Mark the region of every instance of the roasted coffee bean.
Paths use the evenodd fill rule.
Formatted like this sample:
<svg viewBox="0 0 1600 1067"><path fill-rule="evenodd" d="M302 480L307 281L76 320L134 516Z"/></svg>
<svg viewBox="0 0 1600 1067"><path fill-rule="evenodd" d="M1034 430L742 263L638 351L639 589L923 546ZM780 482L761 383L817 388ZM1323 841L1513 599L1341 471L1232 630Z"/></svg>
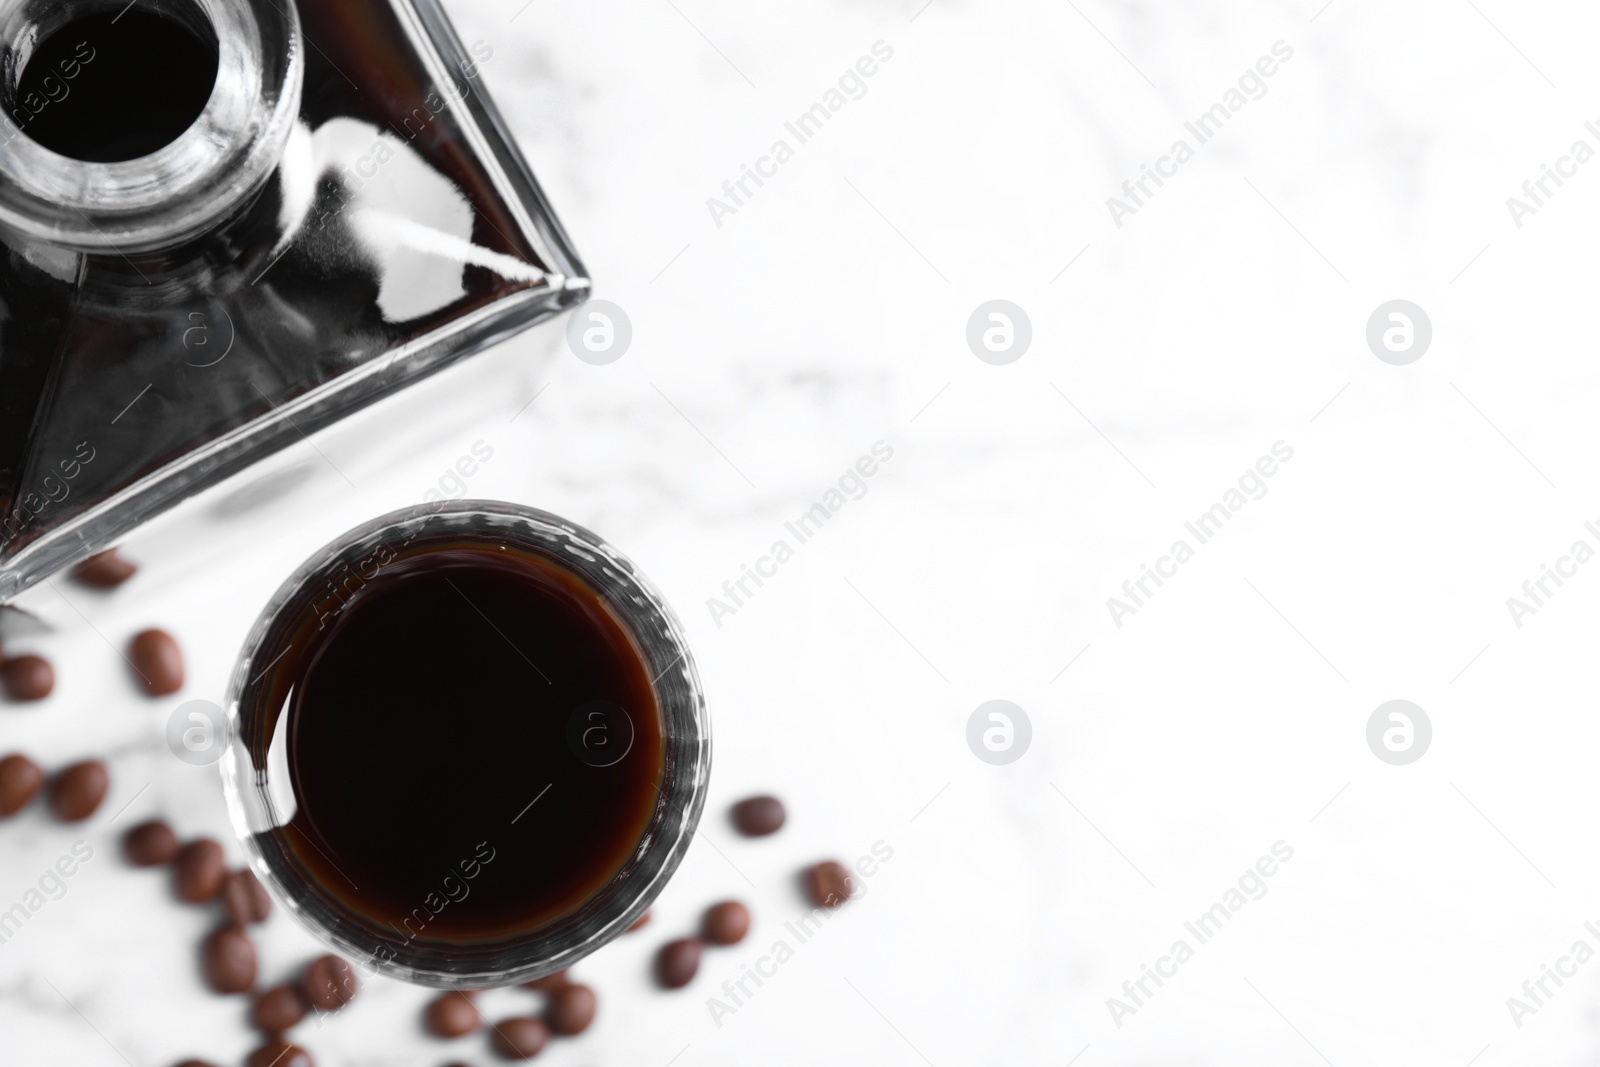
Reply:
<svg viewBox="0 0 1600 1067"><path fill-rule="evenodd" d="M254 924L263 922L271 915L272 899L251 870L241 869L226 873L219 893L223 906L230 919L238 924Z"/></svg>
<svg viewBox="0 0 1600 1067"><path fill-rule="evenodd" d="M309 1011L309 1006L300 988L292 983L271 988L259 995L252 1006L251 1021L259 1029L270 1034L282 1033L300 1022Z"/></svg>
<svg viewBox="0 0 1600 1067"><path fill-rule="evenodd" d="M55 680L53 667L45 658L29 654L0 661L0 685L9 699L20 702L35 701L45 698L53 691Z"/></svg>
<svg viewBox="0 0 1600 1067"><path fill-rule="evenodd" d="M250 1053L245 1062L246 1067L314 1067L313 1060L302 1048L281 1040L274 1039Z"/></svg>
<svg viewBox="0 0 1600 1067"><path fill-rule="evenodd" d="M145 867L165 865L175 859L182 847L168 824L160 820L151 820L135 826L126 833L123 840L124 856L135 866Z"/></svg>
<svg viewBox="0 0 1600 1067"><path fill-rule="evenodd" d="M836 861L824 861L806 870L804 877L804 884L807 897L817 906L836 908L848 900L854 891L854 883L849 870Z"/></svg>
<svg viewBox="0 0 1600 1067"><path fill-rule="evenodd" d="M589 1027L596 1015L597 999L595 992L589 987L581 984L570 984L551 994L545 1016L551 1030L557 1035L570 1036L581 1033Z"/></svg>
<svg viewBox="0 0 1600 1067"><path fill-rule="evenodd" d="M709 908L703 917L702 932L705 939L715 945L726 946L737 944L747 935L751 924L750 912L745 905L737 901L724 901Z"/></svg>
<svg viewBox="0 0 1600 1067"><path fill-rule="evenodd" d="M549 1026L541 1019L530 1017L512 1017L501 1021L495 1025L491 1038L491 1043L496 1052L508 1059L531 1059L543 1049L550 1036Z"/></svg>
<svg viewBox="0 0 1600 1067"><path fill-rule="evenodd" d="M213 839L199 838L183 846L174 861L174 884L177 895L185 902L196 904L206 903L216 897L222 886L226 873L226 860L222 845Z"/></svg>
<svg viewBox="0 0 1600 1067"><path fill-rule="evenodd" d="M570 983L567 970L563 969L552 974L523 983L521 987L537 991L549 993Z"/></svg>
<svg viewBox="0 0 1600 1067"><path fill-rule="evenodd" d="M0 759L0 817L13 815L33 800L43 785L45 776L43 770L27 756L20 754L12 754Z"/></svg>
<svg viewBox="0 0 1600 1067"><path fill-rule="evenodd" d="M474 1032L481 1026L481 1015L470 997L457 992L449 992L438 996L430 1002L425 1010L425 1024L428 1031L438 1037L450 1039L462 1037Z"/></svg>
<svg viewBox="0 0 1600 1067"><path fill-rule="evenodd" d="M648 924L651 918L651 911L648 909L629 926L625 932L633 932L638 930Z"/></svg>
<svg viewBox="0 0 1600 1067"><path fill-rule="evenodd" d="M697 972L701 957L702 945L699 939L690 937L667 942L659 951L656 962L656 974L661 985L669 989L676 989L687 985L694 977Z"/></svg>
<svg viewBox="0 0 1600 1067"><path fill-rule="evenodd" d="M110 589L120 585L138 571L137 565L119 555L117 549L112 548L92 556L75 566L71 572L71 577L78 582L95 588Z"/></svg>
<svg viewBox="0 0 1600 1067"><path fill-rule="evenodd" d="M82 821L93 815L103 801L109 788L109 773L104 763L91 759L72 764L57 774L50 784L49 803L57 817L68 822Z"/></svg>
<svg viewBox="0 0 1600 1067"><path fill-rule="evenodd" d="M184 679L184 663L181 651L175 639L163 630L151 629L137 634L130 643L128 656L140 684L148 694L157 696L175 693L182 687Z"/></svg>
<svg viewBox="0 0 1600 1067"><path fill-rule="evenodd" d="M196 1059L187 1059L177 1064L176 1067L215 1067L209 1062Z"/></svg>
<svg viewBox="0 0 1600 1067"><path fill-rule="evenodd" d="M359 981L352 967L344 959L331 955L324 955L312 961L308 966L302 980L302 986L311 1004L322 1011L335 1011L347 1004L359 991Z"/></svg>
<svg viewBox="0 0 1600 1067"><path fill-rule="evenodd" d="M208 986L217 993L228 994L245 992L254 987L258 966L255 946L242 926L229 925L215 931L204 940L201 951L202 974Z"/></svg>
<svg viewBox="0 0 1600 1067"><path fill-rule="evenodd" d="M732 820L738 831L747 836L764 836L774 833L784 825L786 818L784 806L776 797L763 795L748 798L734 805L731 812Z"/></svg>

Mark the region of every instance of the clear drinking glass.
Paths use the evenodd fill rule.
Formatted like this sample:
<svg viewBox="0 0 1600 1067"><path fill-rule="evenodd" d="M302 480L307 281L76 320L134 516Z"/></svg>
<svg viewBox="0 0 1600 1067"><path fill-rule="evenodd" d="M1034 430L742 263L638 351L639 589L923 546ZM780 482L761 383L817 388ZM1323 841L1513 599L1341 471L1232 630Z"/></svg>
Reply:
<svg viewBox="0 0 1600 1067"><path fill-rule="evenodd" d="M424 505L383 516L347 533L305 562L273 596L247 638L228 689L229 746L221 763L231 821L256 874L290 913L314 935L362 969L429 986L465 989L521 983L566 968L626 930L650 905L687 852L704 805L710 769L710 724L698 678L681 626L659 593L627 559L591 532L545 512L508 503L466 500ZM635 851L609 884L575 912L532 934L495 944L445 950L382 931L348 911L301 869L283 836L296 804L288 766L285 721L288 648L277 654L287 631L317 601L369 568L375 553L465 537L540 554L578 575L622 620L645 659L663 721L664 763L662 784L648 828ZM454 728L471 729L471 721L457 719Z"/></svg>

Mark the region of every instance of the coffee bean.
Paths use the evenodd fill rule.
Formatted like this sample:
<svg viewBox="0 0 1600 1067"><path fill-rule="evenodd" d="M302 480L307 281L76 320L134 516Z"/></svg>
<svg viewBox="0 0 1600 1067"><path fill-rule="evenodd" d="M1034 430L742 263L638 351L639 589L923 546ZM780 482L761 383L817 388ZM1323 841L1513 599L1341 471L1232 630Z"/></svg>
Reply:
<svg viewBox="0 0 1600 1067"><path fill-rule="evenodd" d="M137 565L119 555L117 549L112 548L92 556L75 566L71 572L71 577L82 584L101 589L112 589L137 573Z"/></svg>
<svg viewBox="0 0 1600 1067"><path fill-rule="evenodd" d="M273 904L270 897L253 872L247 868L228 872L224 877L220 891L223 907L231 920L240 924L254 924L264 922L270 915Z"/></svg>
<svg viewBox="0 0 1600 1067"><path fill-rule="evenodd" d="M720 946L734 945L744 939L751 925L751 916L747 906L737 901L725 901L712 906L705 913L702 925L702 932L707 941Z"/></svg>
<svg viewBox="0 0 1600 1067"><path fill-rule="evenodd" d="M648 924L651 918L651 911L648 909L629 926L625 932L633 932L638 930Z"/></svg>
<svg viewBox="0 0 1600 1067"><path fill-rule="evenodd" d="M424 1016L425 1024L428 1031L438 1037L450 1039L462 1037L474 1032L481 1026L481 1015L470 997L455 992L440 994L428 1004Z"/></svg>
<svg viewBox="0 0 1600 1067"><path fill-rule="evenodd" d="M181 846L168 824L160 820L151 820L135 826L126 833L123 840L124 855L132 865L143 867L159 866L171 862L179 853Z"/></svg>
<svg viewBox="0 0 1600 1067"><path fill-rule="evenodd" d="M174 860L174 884L177 895L183 901L194 904L206 903L216 897L222 886L226 873L226 859L222 846L212 838L199 838L183 846Z"/></svg>
<svg viewBox="0 0 1600 1067"><path fill-rule="evenodd" d="M817 906L836 908L848 900L854 891L854 882L849 870L836 861L824 861L810 868L804 873L804 884L807 897Z"/></svg>
<svg viewBox="0 0 1600 1067"><path fill-rule="evenodd" d="M656 962L656 974L661 985L669 989L676 989L688 985L697 972L700 961L702 946L699 939L690 937L667 942L659 951Z"/></svg>
<svg viewBox="0 0 1600 1067"><path fill-rule="evenodd" d="M209 1062L196 1059L187 1059L177 1064L176 1067L215 1067Z"/></svg>
<svg viewBox="0 0 1600 1067"><path fill-rule="evenodd" d="M552 974L521 983L522 987L541 992L551 992L570 983L567 970L563 969Z"/></svg>
<svg viewBox="0 0 1600 1067"><path fill-rule="evenodd" d="M782 827L786 820L786 813L783 805L776 797L763 795L748 798L734 805L731 812L732 821L737 829L746 836L764 836L774 833Z"/></svg>
<svg viewBox="0 0 1600 1067"><path fill-rule="evenodd" d="M0 817L12 815L31 802L39 792L44 782L44 771L33 761L23 754L12 754L0 759Z"/></svg>
<svg viewBox="0 0 1600 1067"><path fill-rule="evenodd" d="M157 696L174 693L182 687L184 679L184 665L182 653L175 639L163 630L151 629L137 634L130 643L128 656L140 684L148 694Z"/></svg>
<svg viewBox="0 0 1600 1067"><path fill-rule="evenodd" d="M495 1051L507 1059L531 1059L543 1049L550 1036L549 1027L542 1019L529 1017L515 1017L502 1020L495 1026L491 1038L491 1044Z"/></svg>
<svg viewBox="0 0 1600 1067"><path fill-rule="evenodd" d="M57 774L50 786L49 803L57 817L68 822L82 821L93 815L103 801L109 788L109 773L104 763L91 759L72 764Z"/></svg>
<svg viewBox="0 0 1600 1067"><path fill-rule="evenodd" d="M359 981L352 967L344 959L331 955L324 955L314 960L308 965L302 980L303 989L312 1005L322 1011L333 1011L343 1007L355 996L359 989Z"/></svg>
<svg viewBox="0 0 1600 1067"><path fill-rule="evenodd" d="M274 1039L250 1053L245 1062L246 1067L314 1067L313 1061L307 1052L294 1045L278 1039Z"/></svg>
<svg viewBox="0 0 1600 1067"><path fill-rule="evenodd" d="M300 1022L310 1009L300 988L293 984L286 984L272 988L259 995L252 1006L251 1015L252 1023L259 1029L270 1034L282 1033Z"/></svg>
<svg viewBox="0 0 1600 1067"><path fill-rule="evenodd" d="M201 967L203 976L208 986L217 993L228 994L245 992L254 987L258 966L255 946L242 926L229 925L215 931L204 940L201 950Z"/></svg>
<svg viewBox="0 0 1600 1067"><path fill-rule="evenodd" d="M589 987L581 984L572 984L555 991L550 997L545 1017L554 1034L568 1036L579 1034L588 1028L596 1015L597 999L595 992Z"/></svg>
<svg viewBox="0 0 1600 1067"><path fill-rule="evenodd" d="M9 699L19 702L37 701L46 697L53 691L55 680L53 667L47 660L37 655L28 654L6 659L0 663L0 685Z"/></svg>

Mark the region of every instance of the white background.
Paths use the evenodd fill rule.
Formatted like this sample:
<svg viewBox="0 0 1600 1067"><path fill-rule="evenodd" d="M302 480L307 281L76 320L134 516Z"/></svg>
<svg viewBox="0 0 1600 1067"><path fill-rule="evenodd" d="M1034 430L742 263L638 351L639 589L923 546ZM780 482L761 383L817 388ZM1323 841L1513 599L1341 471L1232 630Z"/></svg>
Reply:
<svg viewBox="0 0 1600 1067"><path fill-rule="evenodd" d="M462 39L495 48L482 74L608 299L632 317L633 347L612 366L588 366L568 353L561 323L547 324L317 437L131 538L141 574L110 596L58 583L28 596L61 630L31 645L57 662L58 691L41 705L0 709L2 743L54 767L92 753L111 759L113 793L93 821L65 828L35 808L0 828L0 908L81 837L97 855L0 955L0 1029L5 1063L165 1064L189 1055L236 1063L252 1045L242 1001L202 989L195 948L215 916L174 903L162 876L125 867L119 831L148 816L228 839L217 774L175 761L161 740L167 715L182 699L218 699L244 634L271 590L314 548L361 520L417 501L479 439L495 450L467 491L551 509L602 533L654 577L685 620L714 715L717 764L704 832L646 928L579 965L602 999L593 1031L544 1052L556 1064L998 1064L1549 1065L1590 1063L1600 1042L1600 962L1591 962L1518 1028L1505 1004L1600 919L1600 865L1593 842L1597 564L1516 627L1505 602L1600 519L1592 312L1600 162L1588 166L1519 229L1505 202L1600 119L1591 6L1490 0L1174 3L870 0L769 6L715 1L450 0ZM321 1065L434 1064L492 1059L481 1037L449 1046L420 1031L425 991L378 980L338 1019L296 1032ZM895 854L852 903L738 1014L715 1025L705 1002L803 911L795 874L817 858L854 859L882 840ZM881 439L895 456L751 601L717 626L705 604ZM1295 858L1120 1029L1106 1004L1280 839ZM1119 629L1105 606L1279 440L1295 454L1223 531ZM1281 40L1295 51L1254 100L1119 229L1105 204ZM822 131L719 228L705 205L881 39L895 53ZM661 994L647 980L651 952L726 895L749 901L757 924L744 946L710 953L689 990ZM137 696L116 648L152 623L172 630L189 654L186 690L162 701ZM1427 309L1434 344L1413 366L1381 363L1364 340L1372 310L1399 297ZM964 740L972 709L1000 697L1027 709L1033 745L1009 767L980 763ZM1364 740L1372 709L1402 697L1431 716L1432 748L1406 768L1380 763ZM964 341L969 314L996 297L1026 309L1034 343L1009 367L981 363ZM792 821L778 837L746 842L727 827L728 804L757 789L784 796ZM318 949L281 914L260 934L264 985L288 978ZM486 996L491 1017L530 1009L531 994Z"/></svg>

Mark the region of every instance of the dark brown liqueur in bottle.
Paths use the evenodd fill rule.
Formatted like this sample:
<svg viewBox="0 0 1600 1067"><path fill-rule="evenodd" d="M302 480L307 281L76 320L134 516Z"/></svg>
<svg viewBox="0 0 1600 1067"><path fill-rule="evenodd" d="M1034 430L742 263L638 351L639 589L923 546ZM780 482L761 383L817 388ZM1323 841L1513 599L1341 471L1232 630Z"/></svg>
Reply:
<svg viewBox="0 0 1600 1067"><path fill-rule="evenodd" d="M177 139L204 110L216 80L218 61L217 47L180 22L151 11L131 7L89 12L46 37L29 58L15 90L16 98L29 104L18 111L25 134L57 153L89 162L120 162L150 154Z"/></svg>
<svg viewBox="0 0 1600 1067"><path fill-rule="evenodd" d="M279 857L294 865L341 911L387 936L422 945L482 945L534 933L578 911L611 883L641 844L659 800L664 758L662 718L641 651L617 613L578 576L550 557L492 540L454 537L376 554L365 566L339 572L282 634L287 649L263 649L262 662L281 653L290 673L271 688L286 695L284 733L295 814L274 833Z"/></svg>

